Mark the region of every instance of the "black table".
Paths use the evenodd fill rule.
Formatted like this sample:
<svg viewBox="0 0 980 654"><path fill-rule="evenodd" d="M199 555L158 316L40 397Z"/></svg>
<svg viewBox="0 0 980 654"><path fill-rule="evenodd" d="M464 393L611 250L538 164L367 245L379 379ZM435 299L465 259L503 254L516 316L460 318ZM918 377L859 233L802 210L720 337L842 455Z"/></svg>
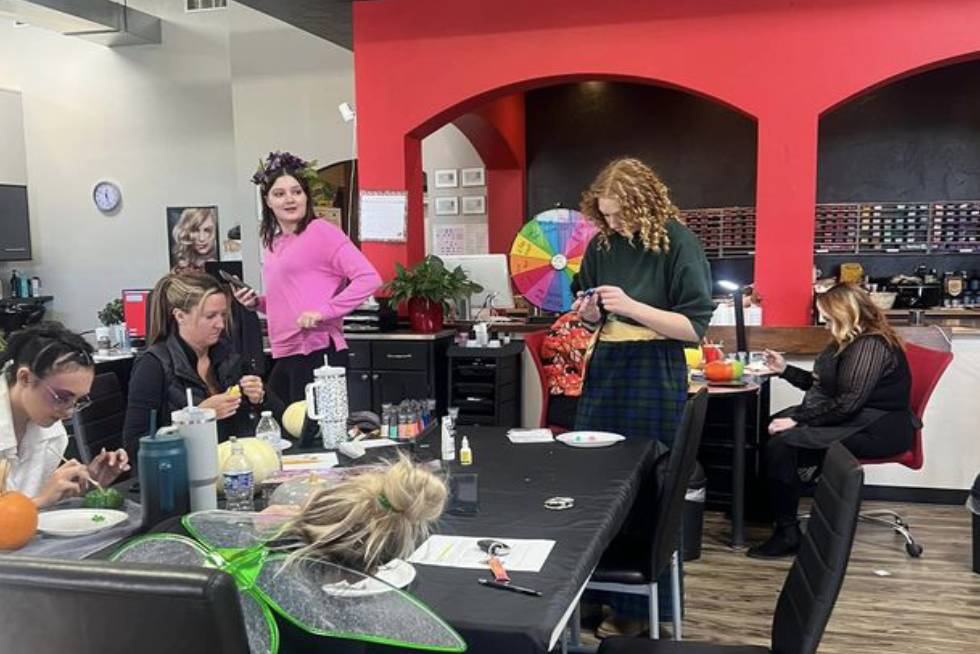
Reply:
<svg viewBox="0 0 980 654"><path fill-rule="evenodd" d="M502 428L460 427L459 436L467 435L474 454L474 465L464 467L452 463L449 471L479 474L479 514L467 517L446 514L436 527L435 533L482 537L550 539L556 542L540 573L510 572L513 583L542 591L543 597L532 597L480 586L476 579L490 576L490 571L417 565L417 578L407 590L427 604L463 636L471 653L527 654L550 651L557 642L590 575L607 545L615 537L634 503L644 475L649 474L660 446L653 441L629 439L612 447L592 449L569 448L561 443L514 445L508 441ZM339 647L361 651L391 652L393 648L349 643L310 636L293 628L284 620L278 620L282 638L281 653L337 652ZM571 510L554 511L543 508L544 500L556 496L574 497L575 505ZM153 530L179 530L176 518ZM372 449L369 458L382 451Z"/></svg>
<svg viewBox="0 0 980 654"><path fill-rule="evenodd" d="M569 617L574 604L604 550L617 533L631 507L643 477L651 468L658 448L654 442L629 439L612 447L597 449L570 448L559 443L512 445L501 428L462 427L459 434L468 436L474 455L474 465L456 469L479 473L480 514L472 517L445 516L437 528L437 533L471 536L551 539L557 541L540 573L511 572L512 583L542 591L543 597L532 597L481 586L475 580L489 575L485 571L417 565L418 575L411 591L458 630L467 642L470 652L517 654L550 651ZM574 497L575 507L561 512L544 509L543 502L554 495Z"/></svg>

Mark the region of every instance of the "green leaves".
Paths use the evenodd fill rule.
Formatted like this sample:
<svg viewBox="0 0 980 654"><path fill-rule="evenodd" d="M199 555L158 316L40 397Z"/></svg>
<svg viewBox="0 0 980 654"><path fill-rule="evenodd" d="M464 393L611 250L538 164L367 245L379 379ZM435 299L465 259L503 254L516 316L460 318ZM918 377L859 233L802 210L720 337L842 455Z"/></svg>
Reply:
<svg viewBox="0 0 980 654"><path fill-rule="evenodd" d="M121 298L118 298L106 304L102 310L98 311L98 317L101 323L105 326L109 326L122 323L124 319L123 305Z"/></svg>
<svg viewBox="0 0 980 654"><path fill-rule="evenodd" d="M384 288L391 293L392 304L397 304L413 298L423 298L447 305L450 300L467 297L483 290L482 286L471 281L464 270L458 266L450 272L439 257L430 255L408 270L399 263L395 263L396 275Z"/></svg>

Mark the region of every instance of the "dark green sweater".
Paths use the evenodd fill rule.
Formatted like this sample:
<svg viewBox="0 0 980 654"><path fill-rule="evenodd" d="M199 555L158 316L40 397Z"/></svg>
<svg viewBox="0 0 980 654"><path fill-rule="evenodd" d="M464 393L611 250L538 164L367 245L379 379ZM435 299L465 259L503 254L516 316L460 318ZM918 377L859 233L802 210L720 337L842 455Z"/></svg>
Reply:
<svg viewBox="0 0 980 654"><path fill-rule="evenodd" d="M670 243L668 253L645 250L638 237L633 243L618 234L609 235L609 249L600 248L598 238L594 238L587 247L579 275L579 284L583 290L603 285L619 286L633 299L659 309L680 313L688 317L699 337L703 337L713 313L711 271L702 248L696 236L686 227L674 219L666 225ZM622 317L616 318L627 322L635 322Z"/></svg>

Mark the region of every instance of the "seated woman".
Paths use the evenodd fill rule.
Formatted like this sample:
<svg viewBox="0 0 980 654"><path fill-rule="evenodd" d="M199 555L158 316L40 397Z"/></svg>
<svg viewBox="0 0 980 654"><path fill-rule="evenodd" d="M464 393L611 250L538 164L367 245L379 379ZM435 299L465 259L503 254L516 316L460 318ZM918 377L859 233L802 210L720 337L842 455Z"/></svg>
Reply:
<svg viewBox="0 0 980 654"><path fill-rule="evenodd" d="M62 464L62 458L68 444L68 437L62 421L89 404L88 394L94 378L94 365L91 346L82 338L55 322L44 322L21 330L11 335L0 357L0 458L8 460L12 469L8 482L11 488L30 496L40 508L85 491L90 479L106 486L130 468L126 451L100 452L87 466L74 460Z"/></svg>
<svg viewBox="0 0 980 654"><path fill-rule="evenodd" d="M427 536L430 527L442 514L447 498L446 484L433 473L402 456L394 462L376 470L370 470L347 478L334 485L313 493L285 528L283 538L300 543L291 556L295 559L306 557L321 559L359 571L371 574L379 567L397 558L407 558Z"/></svg>
<svg viewBox="0 0 980 654"><path fill-rule="evenodd" d="M252 435L259 409L270 409L279 417L283 408L271 397L267 397L261 378L248 372L245 359L232 349L225 339L229 310L229 300L221 284L212 276L199 272L166 275L156 285L152 295L147 350L136 362L131 376L124 432L127 449L134 452L140 438L149 432L151 410L156 412L158 426L170 424L172 412L186 407L189 388L196 406L213 409L217 416L219 440L225 440L232 435L243 436Z"/></svg>
<svg viewBox="0 0 980 654"><path fill-rule="evenodd" d="M801 484L800 469L817 470L829 445L840 440L857 458L883 458L902 453L911 447L916 421L910 409L911 376L902 341L864 290L851 284L840 284L817 296L817 307L833 337L833 341L815 360L813 373L787 364L783 357L770 351L765 352L767 364L793 385L805 391L803 403L776 414L769 427L771 437L767 447L767 471L776 521L775 532L767 542L749 549L748 555L759 559L795 554L800 540L797 513Z"/></svg>

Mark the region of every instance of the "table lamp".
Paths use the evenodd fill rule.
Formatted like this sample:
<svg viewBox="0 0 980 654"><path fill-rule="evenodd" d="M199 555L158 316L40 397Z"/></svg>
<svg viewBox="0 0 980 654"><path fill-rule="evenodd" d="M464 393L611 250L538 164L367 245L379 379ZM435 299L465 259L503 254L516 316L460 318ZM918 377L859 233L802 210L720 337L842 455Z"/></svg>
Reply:
<svg viewBox="0 0 980 654"><path fill-rule="evenodd" d="M741 353L748 353L743 304L743 286L729 280L719 280L718 285L725 290L731 292L734 304L736 337L736 348L739 359L743 359Z"/></svg>

